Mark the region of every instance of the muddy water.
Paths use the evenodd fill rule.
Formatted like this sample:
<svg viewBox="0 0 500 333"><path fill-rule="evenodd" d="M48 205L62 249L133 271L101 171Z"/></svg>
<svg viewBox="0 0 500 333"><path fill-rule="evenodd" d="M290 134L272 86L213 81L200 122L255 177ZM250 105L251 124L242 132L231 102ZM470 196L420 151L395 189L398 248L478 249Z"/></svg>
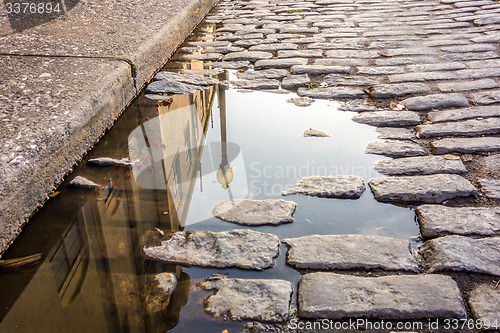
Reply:
<svg viewBox="0 0 500 333"><path fill-rule="evenodd" d="M170 106L158 106L156 101L142 95L133 102L115 124L60 187L58 191L32 219L5 255L3 260L42 252L43 259L36 265L11 272L0 272L0 332L105 332L116 331L139 332L223 332L241 332L244 324L215 319L203 312L203 301L210 293L197 288L195 284L215 273L227 274L233 278L276 278L290 280L295 286L301 274L285 264L286 247L282 246L275 267L262 272L227 269L192 268L146 261L141 252L142 245L157 237L158 231L203 230L221 231L242 227L212 218L211 210L217 204L231 198L269 199L282 197L280 192L295 185L302 177L317 175L359 175L366 181L379 175L372 166L381 156L363 154L366 144L377 139L374 128L352 122L353 113L339 111L336 101L315 101L310 107L302 108L287 102L295 94L270 92L241 92L221 85L192 94L173 96ZM315 234L375 234L410 240L419 234L412 209L376 202L368 189L359 200L324 199L295 195L284 198L298 203L294 223L276 227L264 226L254 230L276 234L280 239ZM149 312L143 293L146 282L145 275L166 271L175 274L179 282L166 308L158 312ZM104 157L131 158L134 167L99 167L88 165L88 158ZM102 185L99 191L67 187L67 183L78 174ZM303 131L308 128L318 128L332 134L327 138L303 138ZM196 60L168 64L167 68L211 68ZM192 39L207 41L214 26L206 25ZM217 76L220 80L235 79L235 72L226 72Z"/></svg>

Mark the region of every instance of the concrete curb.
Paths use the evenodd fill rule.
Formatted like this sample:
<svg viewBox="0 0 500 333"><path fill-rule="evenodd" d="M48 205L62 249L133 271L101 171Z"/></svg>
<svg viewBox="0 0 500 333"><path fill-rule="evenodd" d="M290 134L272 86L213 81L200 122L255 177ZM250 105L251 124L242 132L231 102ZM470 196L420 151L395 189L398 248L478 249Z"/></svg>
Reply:
<svg viewBox="0 0 500 333"><path fill-rule="evenodd" d="M137 94L131 74L131 67L125 61L86 57L57 58L41 55L37 57L0 56L0 70L7 72L10 66L20 66L21 62L29 65L32 72L38 75L36 71L48 59L57 68L88 69L87 75L96 80L87 83L91 90L85 90L85 85L69 99L64 99L58 109L58 115L67 110L71 112L62 125L36 131L30 137L32 142L37 142L36 152L23 155L22 163L18 163L6 156L13 150L5 148L1 153L0 190L0 254L4 251L18 234L31 215L47 200L48 196L85 154L113 124L116 119ZM152 76L168 59L176 49L215 4L218 0L190 0L183 3L180 11L166 22L163 28L155 32L132 53L126 56L135 64L137 73L136 84L138 90L148 82ZM3 104L10 96L6 93L2 96L2 92L9 92L9 83L18 81L17 72L13 71L11 75L7 74L6 84L0 93L0 111L12 118L23 112L15 106ZM20 156L24 153L28 140L20 137ZM62 79L72 73L58 73ZM50 84L45 89L58 89ZM2 142L8 142L2 133ZM23 98L29 99L30 95Z"/></svg>

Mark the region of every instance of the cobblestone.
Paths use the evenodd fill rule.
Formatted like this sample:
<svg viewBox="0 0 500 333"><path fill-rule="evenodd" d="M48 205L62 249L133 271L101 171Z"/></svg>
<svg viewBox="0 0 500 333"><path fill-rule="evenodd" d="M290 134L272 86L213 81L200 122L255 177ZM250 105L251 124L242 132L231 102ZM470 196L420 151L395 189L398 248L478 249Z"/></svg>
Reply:
<svg viewBox="0 0 500 333"><path fill-rule="evenodd" d="M498 259L500 255L500 237L491 237L479 239L455 235L437 238L427 241L420 247L418 253L422 256L424 266L430 273L453 270L454 271L464 271L495 275L500 277L500 267L498 264Z"/></svg>
<svg viewBox="0 0 500 333"><path fill-rule="evenodd" d="M337 73L346 74L351 74L351 68L347 66L334 66L312 65L296 65L291 67L292 73L297 74L310 74L317 75Z"/></svg>
<svg viewBox="0 0 500 333"><path fill-rule="evenodd" d="M441 156L416 156L418 157L401 158L377 161L374 168L379 172L386 175L426 175L442 173L446 173L465 174L467 171L461 160L453 160L447 159Z"/></svg>
<svg viewBox="0 0 500 333"><path fill-rule="evenodd" d="M479 182L481 187L481 191L488 197L494 199L500 200L500 180L492 179L481 179Z"/></svg>
<svg viewBox="0 0 500 333"><path fill-rule="evenodd" d="M432 151L437 154L458 153L480 153L489 152L500 151L500 137L480 137L476 138L447 138L435 141L431 143Z"/></svg>
<svg viewBox="0 0 500 333"><path fill-rule="evenodd" d="M496 331L499 327L498 322L498 318L500 318L500 310L498 306L500 299L500 290L494 286L485 284L482 284L473 289L470 294L469 301L472 311L476 319L483 323L484 330L492 330Z"/></svg>
<svg viewBox="0 0 500 333"><path fill-rule="evenodd" d="M485 164L488 169L496 171L500 171L500 154L495 154L497 155L493 155L485 157L484 160Z"/></svg>
<svg viewBox="0 0 500 333"><path fill-rule="evenodd" d="M214 216L222 220L242 225L254 226L263 225L278 225L284 223L293 223L293 214L297 205L295 202L280 200L228 200L216 206L215 206L212 212Z"/></svg>
<svg viewBox="0 0 500 333"><path fill-rule="evenodd" d="M412 202L435 203L440 203L446 200L459 197L477 196L477 191L471 183L461 176L452 174L435 174L437 175L413 176L403 176L399 177L395 176L372 179L368 182L376 199L380 201Z"/></svg>
<svg viewBox="0 0 500 333"><path fill-rule="evenodd" d="M487 105L496 103L500 103L500 90L492 90L488 91L475 93L472 96L472 100L476 103L482 105Z"/></svg>
<svg viewBox="0 0 500 333"><path fill-rule="evenodd" d="M345 87L333 87L329 88L299 88L297 93L301 96L305 96L313 98L336 99L352 99L365 97L365 92L360 89Z"/></svg>
<svg viewBox="0 0 500 333"><path fill-rule="evenodd" d="M410 111L377 111L375 112L368 112L362 113L353 117L352 119L357 122L367 124L373 126L398 127L404 127L416 125L420 123L420 117L418 113Z"/></svg>
<svg viewBox="0 0 500 333"><path fill-rule="evenodd" d="M370 95L374 98L389 98L400 97L413 94L424 94L430 92L431 88L427 85L422 83L402 83L398 84L385 84L375 85L370 91Z"/></svg>
<svg viewBox="0 0 500 333"><path fill-rule="evenodd" d="M444 108L459 107L464 107L469 106L469 102L465 96L461 94L454 93L452 94L436 94L424 96L412 97L404 100L400 103L404 105L410 110L421 111Z"/></svg>
<svg viewBox="0 0 500 333"><path fill-rule="evenodd" d="M407 140L410 140L415 138L415 131L412 129L405 128L383 127L379 127L376 129L378 133L378 137L382 139Z"/></svg>
<svg viewBox="0 0 500 333"><path fill-rule="evenodd" d="M484 79L480 80L461 82L439 83L438 86L439 90L443 92L457 92L473 90L487 89L494 88L498 88L499 84L495 81L491 79Z"/></svg>
<svg viewBox="0 0 500 333"><path fill-rule="evenodd" d="M283 241L289 248L287 252L287 263L292 266L301 269L337 270L354 269L365 269L369 270L376 269L390 270L413 271L415 272L419 270L417 262L413 255L409 250L409 241L379 236L351 235L312 235L299 238L285 239Z"/></svg>
<svg viewBox="0 0 500 333"><path fill-rule="evenodd" d="M500 208L455 207L449 207L438 205L420 205L416 210L421 232L424 239L434 238L453 234L465 236L491 236L500 235Z"/></svg>
<svg viewBox="0 0 500 333"><path fill-rule="evenodd" d="M290 75L284 78L283 77L282 84L283 88L290 89L301 87L303 87L307 84L311 82L310 78L307 74L303 74L301 75Z"/></svg>
<svg viewBox="0 0 500 333"><path fill-rule="evenodd" d="M422 138L427 138L441 136L475 136L492 134L496 134L500 133L500 118L486 118L482 119L472 119L455 122L445 122L432 124L420 125L416 127L417 131Z"/></svg>
<svg viewBox="0 0 500 333"><path fill-rule="evenodd" d="M406 157L427 155L424 149L419 145L413 142L404 140L387 140L385 141L381 141L373 142L368 144L365 150L366 153L370 154L385 155L385 156L398 158L399 157Z"/></svg>
<svg viewBox="0 0 500 333"><path fill-rule="evenodd" d="M425 318L465 318L466 314L462 299L457 285L450 277L442 275L411 275L376 277L360 277L330 273L311 273L303 276L299 282L298 299L299 315L304 318L316 319L320 318L339 319L363 317L399 320Z"/></svg>
<svg viewBox="0 0 500 333"><path fill-rule="evenodd" d="M362 178L357 176L314 176L303 178L302 180L296 187L285 191L281 194L284 196L297 194L301 194L313 196L333 198L350 198L357 199L365 192L366 187Z"/></svg>

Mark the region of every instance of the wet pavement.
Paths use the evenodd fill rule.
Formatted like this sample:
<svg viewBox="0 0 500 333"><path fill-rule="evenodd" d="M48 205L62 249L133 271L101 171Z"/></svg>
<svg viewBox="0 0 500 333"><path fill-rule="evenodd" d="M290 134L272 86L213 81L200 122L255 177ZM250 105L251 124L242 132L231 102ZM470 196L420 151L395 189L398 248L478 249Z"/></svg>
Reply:
<svg viewBox="0 0 500 333"><path fill-rule="evenodd" d="M26 227L4 258L14 258L42 252L42 260L32 268L0 274L2 296L0 328L15 332L16 328L51 327L68 330L94 317L92 330L167 331L301 331L326 318L350 331L475 331L499 328L498 308L489 306L500 299L499 274L500 257L497 198L499 174L496 165L500 65L500 5L492 1L244 1L222 1L163 69L188 74L206 74L220 81L216 86L185 85L187 78L159 77L150 93L139 97L91 152ZM279 225L244 226L213 217L213 208L229 200L248 199L244 207L233 204L222 215L264 214L271 208L259 201L285 198L296 203L292 221ZM151 307L145 294L151 284L149 276L167 271L175 277L159 306ZM126 158L131 164L95 167L86 162L95 157ZM67 186L78 175L100 185L98 190ZM171 87L196 91L170 96ZM303 132L313 129L327 135L309 137ZM282 242L278 253L271 249L276 236ZM351 190L357 184L356 195L330 195ZM46 316L47 303L55 307L54 316ZM360 326L341 325L360 318Z"/></svg>

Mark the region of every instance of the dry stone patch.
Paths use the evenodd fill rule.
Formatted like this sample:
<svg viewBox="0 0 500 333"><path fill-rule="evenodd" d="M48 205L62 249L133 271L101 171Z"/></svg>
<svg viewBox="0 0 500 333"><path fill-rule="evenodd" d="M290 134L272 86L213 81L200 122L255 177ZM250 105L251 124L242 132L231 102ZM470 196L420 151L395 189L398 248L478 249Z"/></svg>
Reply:
<svg viewBox="0 0 500 333"><path fill-rule="evenodd" d="M212 212L214 216L222 220L242 225L252 226L267 225L277 225L285 223L291 223L294 221L293 216L297 205L295 202L282 200L228 200L216 206L215 206Z"/></svg>
<svg viewBox="0 0 500 333"><path fill-rule="evenodd" d="M305 178L295 187L282 193L284 196L296 194L301 194L313 196L333 198L350 198L357 199L365 192L366 187L362 178L357 176L314 176Z"/></svg>

